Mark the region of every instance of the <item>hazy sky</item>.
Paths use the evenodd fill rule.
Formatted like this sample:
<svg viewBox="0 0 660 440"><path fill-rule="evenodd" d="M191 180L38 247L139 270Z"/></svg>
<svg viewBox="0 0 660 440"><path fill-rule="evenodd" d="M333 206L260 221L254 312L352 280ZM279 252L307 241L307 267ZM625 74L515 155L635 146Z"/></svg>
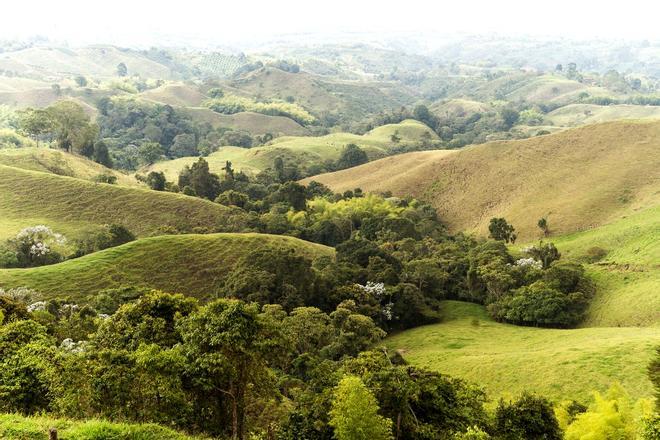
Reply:
<svg viewBox="0 0 660 440"><path fill-rule="evenodd" d="M161 42L172 43L178 40L211 44L244 40L267 40L271 35L305 32L377 32L386 35L393 32L484 33L523 34L585 38L600 37L639 39L660 39L660 27L657 22L660 5L658 1L632 0L617 2L605 0L554 0L543 2L516 0L454 0L450 2L439 0L327 0L321 1L305 0L230 0L162 0L158 1L130 0L3 0L0 9L0 38L42 35L76 44L90 42L146 45Z"/></svg>

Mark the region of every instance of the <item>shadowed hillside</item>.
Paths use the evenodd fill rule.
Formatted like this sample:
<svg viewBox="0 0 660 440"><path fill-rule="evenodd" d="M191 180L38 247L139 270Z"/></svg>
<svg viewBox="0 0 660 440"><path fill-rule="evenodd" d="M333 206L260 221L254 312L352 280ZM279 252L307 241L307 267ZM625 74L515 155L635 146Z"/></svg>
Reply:
<svg viewBox="0 0 660 440"><path fill-rule="evenodd" d="M0 285L6 288L28 286L50 296L62 296L71 295L79 299L92 295L103 289L124 286L134 286L147 287L175 293L182 293L208 299L219 295L218 290L222 281L234 268L239 259L248 252L260 249L288 249L302 256L312 259L318 256L334 256L334 249L325 246L304 241L291 237L262 234L230 234L182 235L161 236L143 239L58 264L28 269L0 269Z"/></svg>

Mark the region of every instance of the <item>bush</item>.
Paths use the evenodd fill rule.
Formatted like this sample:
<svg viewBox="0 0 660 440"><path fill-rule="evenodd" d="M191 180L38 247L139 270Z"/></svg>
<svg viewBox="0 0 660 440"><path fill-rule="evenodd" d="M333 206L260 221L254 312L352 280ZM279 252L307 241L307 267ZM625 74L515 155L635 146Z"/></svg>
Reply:
<svg viewBox="0 0 660 440"><path fill-rule="evenodd" d="M39 225L25 228L18 233L15 238L8 240L6 248L13 252L16 258L18 267L32 267L55 263L61 261L62 257L60 253L63 247L66 242L66 238L62 235L54 232L48 227L44 225Z"/></svg>
<svg viewBox="0 0 660 440"><path fill-rule="evenodd" d="M497 439L508 440L562 440L563 435L553 409L552 404L544 398L525 393L516 401L511 403L507 403L501 400L496 410L494 431Z"/></svg>
<svg viewBox="0 0 660 440"><path fill-rule="evenodd" d="M608 253L606 249L596 246L589 248L586 252L585 256L585 260L589 263L595 263L605 258Z"/></svg>
<svg viewBox="0 0 660 440"><path fill-rule="evenodd" d="M91 179L95 182L99 183L116 184L117 181L117 177L113 175L109 174L100 174Z"/></svg>
<svg viewBox="0 0 660 440"><path fill-rule="evenodd" d="M121 225L114 224L106 226L100 231L92 233L77 241L77 249L75 255L77 257L92 253L101 250L127 243L136 239L135 235L130 232L127 228Z"/></svg>

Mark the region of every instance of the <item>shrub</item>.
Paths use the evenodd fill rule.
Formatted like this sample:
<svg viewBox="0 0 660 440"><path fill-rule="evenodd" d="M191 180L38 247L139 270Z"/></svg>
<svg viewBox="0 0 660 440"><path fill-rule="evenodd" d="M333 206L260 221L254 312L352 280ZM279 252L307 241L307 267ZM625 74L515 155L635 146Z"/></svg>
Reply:
<svg viewBox="0 0 660 440"><path fill-rule="evenodd" d="M496 410L494 429L497 439L508 440L562 440L563 436L550 402L544 398L525 393L516 401L511 403L507 403L501 400Z"/></svg>
<svg viewBox="0 0 660 440"><path fill-rule="evenodd" d="M32 267L59 262L62 258L60 252L66 242L66 238L62 235L54 232L48 227L44 225L39 225L25 228L18 233L15 238L8 240L7 244L7 248L14 252L17 262L20 267Z"/></svg>
<svg viewBox="0 0 660 440"><path fill-rule="evenodd" d="M99 183L116 184L117 180L117 177L113 175L109 174L100 174L91 179L95 182Z"/></svg>
<svg viewBox="0 0 660 440"><path fill-rule="evenodd" d="M596 246L589 248L586 252L585 256L585 260L589 263L594 263L602 260L609 253L606 249Z"/></svg>

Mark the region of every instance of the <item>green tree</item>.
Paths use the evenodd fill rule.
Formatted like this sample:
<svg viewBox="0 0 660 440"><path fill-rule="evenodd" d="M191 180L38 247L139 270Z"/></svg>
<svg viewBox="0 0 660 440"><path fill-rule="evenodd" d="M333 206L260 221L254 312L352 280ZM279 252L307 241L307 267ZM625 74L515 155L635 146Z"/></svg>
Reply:
<svg viewBox="0 0 660 440"><path fill-rule="evenodd" d="M367 388L358 376L346 376L340 382L334 392L334 397L330 414L330 424L334 429L335 437L339 440L387 440L392 439L392 421L378 414L379 408L378 403L373 395Z"/></svg>
<svg viewBox="0 0 660 440"><path fill-rule="evenodd" d="M514 109L507 107L500 110L500 116L502 119L505 129L509 129L513 127L518 121L520 117L519 112Z"/></svg>
<svg viewBox="0 0 660 440"><path fill-rule="evenodd" d="M94 144L94 151L93 160L96 162L109 168L113 168L113 162L110 156L108 148L104 141L100 140Z"/></svg>
<svg viewBox="0 0 660 440"><path fill-rule="evenodd" d="M196 139L194 134L186 133L182 133L174 137L173 143L170 149L170 154L175 157L195 156L198 154L197 143Z"/></svg>
<svg viewBox="0 0 660 440"><path fill-rule="evenodd" d="M504 440L562 440L563 434L560 428L551 403L544 398L525 393L523 393L519 399L510 403L501 400L496 410L494 427L496 438Z"/></svg>
<svg viewBox="0 0 660 440"><path fill-rule="evenodd" d="M73 101L64 100L56 103L50 106L45 110L50 121L49 126L50 133L55 139L59 148L69 152L75 152L80 153L84 147L94 140L98 134L98 127L90 122L90 118L85 112L82 106Z"/></svg>
<svg viewBox="0 0 660 440"><path fill-rule="evenodd" d="M87 80L84 76L80 75L79 75L75 77L74 80L79 87L86 87L87 85Z"/></svg>
<svg viewBox="0 0 660 440"><path fill-rule="evenodd" d="M258 317L259 311L257 304L247 304L241 301L222 299L211 303L187 318L182 320L177 327L181 332L183 340L181 347L187 359L189 374L193 377L201 395L216 405L215 411L221 416L228 407L232 439L243 439L245 435L246 404L252 394L265 390L267 371L260 345L262 325Z"/></svg>
<svg viewBox="0 0 660 440"><path fill-rule="evenodd" d="M357 145L352 143L347 145L342 151L339 159L336 164L336 169L344 169L349 168L363 164L369 161L366 153Z"/></svg>
<svg viewBox="0 0 660 440"><path fill-rule="evenodd" d="M157 142L145 142L141 144L138 150L140 161L143 165L150 165L154 163L160 159L165 153L163 147Z"/></svg>
<svg viewBox="0 0 660 440"><path fill-rule="evenodd" d="M153 190L160 191L164 191L166 186L166 178L163 172L150 171L146 178L146 182L149 187Z"/></svg>
<svg viewBox="0 0 660 440"><path fill-rule="evenodd" d="M56 355L53 338L47 334L46 328L33 321L16 321L0 327L0 410L8 412L20 412L26 414L31 414L41 411L45 411L51 409L52 397L51 389L53 380L56 376L54 362Z"/></svg>
<svg viewBox="0 0 660 440"><path fill-rule="evenodd" d="M511 225L503 218L491 218L489 226L489 236L494 239L500 241L515 243L517 236L515 233L515 228Z"/></svg>
<svg viewBox="0 0 660 440"><path fill-rule="evenodd" d="M35 139L37 143L37 148L39 145L39 138L52 132L52 121L48 112L42 109L28 109L19 113L19 125L22 131L31 137Z"/></svg>
<svg viewBox="0 0 660 440"><path fill-rule="evenodd" d="M219 177L209 171L208 162L200 157L191 167L185 166L179 175L178 186L183 189L185 194L185 188L189 186L195 196L206 198L210 200L215 200L219 194L221 185Z"/></svg>
<svg viewBox="0 0 660 440"><path fill-rule="evenodd" d="M306 187L294 181L289 181L284 183L277 192L276 197L279 201L285 202L295 210L300 211L304 210L306 206L307 196Z"/></svg>
<svg viewBox="0 0 660 440"><path fill-rule="evenodd" d="M547 218L543 217L538 220L537 225L541 230L546 238L550 233L549 227L548 223Z"/></svg>
<svg viewBox="0 0 660 440"><path fill-rule="evenodd" d="M123 77L127 76L128 72L128 70L126 64L122 62L120 62L117 66L116 68L117 74L119 77Z"/></svg>
<svg viewBox="0 0 660 440"><path fill-rule="evenodd" d="M542 263L543 269L548 269L553 262L558 260L561 258L561 254L553 243L543 243L542 241L536 246L530 246L524 249L523 252L538 261Z"/></svg>

